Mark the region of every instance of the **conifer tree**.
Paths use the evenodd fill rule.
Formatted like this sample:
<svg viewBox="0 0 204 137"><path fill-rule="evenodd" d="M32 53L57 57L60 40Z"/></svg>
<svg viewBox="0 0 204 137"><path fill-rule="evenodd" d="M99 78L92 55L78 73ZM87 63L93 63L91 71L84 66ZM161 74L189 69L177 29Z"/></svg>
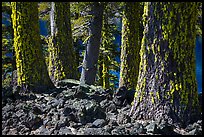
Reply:
<svg viewBox="0 0 204 137"><path fill-rule="evenodd" d="M122 36L121 55L120 77L119 82L119 87L125 86L128 88L134 89L136 88L137 80L139 69L139 64L140 58L139 54L140 48L140 28L141 11L141 7L139 2L125 2L124 5L125 8L123 13L122 28Z"/></svg>
<svg viewBox="0 0 204 137"><path fill-rule="evenodd" d="M36 89L53 88L54 86L49 77L48 74L45 62L43 55L41 44L39 25L38 18L38 3L36 2L13 2L11 3L12 9L12 21L14 32L14 45L16 57L16 64L18 80L18 86L27 90L28 89Z"/></svg>
<svg viewBox="0 0 204 137"><path fill-rule="evenodd" d="M198 99L197 84L195 74L195 47L196 29L195 29L198 11L198 4L195 2L186 3L182 2L178 3L174 2L145 2L143 18L144 20L144 30L140 54L141 58L139 70L139 74L136 91L131 112L129 113L138 119L151 119L156 120L163 119L171 123L178 122L185 125L196 120L199 109Z"/></svg>
<svg viewBox="0 0 204 137"><path fill-rule="evenodd" d="M85 52L84 58L83 60L82 71L80 81L81 84L85 83L86 84L90 84L88 85L94 84L96 76L98 62L99 50L101 37L102 23L103 17L104 3L102 2L93 2L91 6L91 15L92 17L90 21L89 37L87 46Z"/></svg>
<svg viewBox="0 0 204 137"><path fill-rule="evenodd" d="M74 50L72 38L72 34L70 18L70 3L68 2L51 2L50 22L51 28L51 37L49 40L49 74L53 82L55 82L55 83L60 80L70 78L76 79L77 77L77 72L76 55Z"/></svg>

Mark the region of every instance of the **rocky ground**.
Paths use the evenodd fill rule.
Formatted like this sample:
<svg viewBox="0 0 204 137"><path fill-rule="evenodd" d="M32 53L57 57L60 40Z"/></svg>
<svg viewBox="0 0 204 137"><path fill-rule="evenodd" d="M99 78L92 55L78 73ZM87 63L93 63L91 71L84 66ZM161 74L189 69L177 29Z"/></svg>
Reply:
<svg viewBox="0 0 204 137"><path fill-rule="evenodd" d="M99 87L89 86L85 85L80 87L77 83L64 81L58 85L58 88L41 93L20 94L17 92L7 95L2 94L2 134L5 135L147 135L197 135L202 135L202 120L201 120L189 125L185 128L180 128L169 124L164 121L148 121L136 120L132 117L127 116L131 107L129 103L135 91L127 91L123 89L117 91L117 95L113 95L113 91L107 89L106 91Z"/></svg>

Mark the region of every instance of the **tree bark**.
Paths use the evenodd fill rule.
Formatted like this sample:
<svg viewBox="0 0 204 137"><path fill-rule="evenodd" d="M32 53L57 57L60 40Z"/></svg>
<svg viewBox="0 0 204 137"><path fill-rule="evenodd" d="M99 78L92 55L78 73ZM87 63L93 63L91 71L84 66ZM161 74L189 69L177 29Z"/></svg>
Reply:
<svg viewBox="0 0 204 137"><path fill-rule="evenodd" d="M90 22L90 26L89 33L90 38L89 38L85 53L83 61L82 73L81 74L80 83L83 84L83 83L91 85L92 84L94 84L97 70L97 63L99 54L99 50L101 39L102 20L103 16L103 10L104 8L103 3L99 2L93 2L93 3L91 6L92 18Z"/></svg>
<svg viewBox="0 0 204 137"><path fill-rule="evenodd" d="M137 80L139 69L139 64L140 58L139 54L140 46L140 33L139 29L141 16L140 9L140 3L138 2L126 2L123 16L122 25L122 36L121 55L121 61L120 72L119 87L120 87L124 86L128 88L134 89L136 88Z"/></svg>
<svg viewBox="0 0 204 137"><path fill-rule="evenodd" d="M150 119L157 120L162 119L166 120L170 123L181 123L182 125L186 125L190 122L197 120L199 108L198 99L197 84L195 74L195 45L196 31L195 27L197 19L197 14L198 4L194 2L189 3L161 2L149 2L145 4L143 17L144 19L144 33L140 52L141 58L138 81L132 108L130 115L132 115L138 119Z"/></svg>
<svg viewBox="0 0 204 137"><path fill-rule="evenodd" d="M36 2L13 2L11 3L12 9L12 21L14 32L14 45L16 57L16 63L18 79L18 85L22 88L29 89L34 88L48 87L53 88L54 86L49 77L48 74L45 62L43 55L41 44L40 33L38 18L38 3Z"/></svg>
<svg viewBox="0 0 204 137"><path fill-rule="evenodd" d="M70 78L76 79L77 73L76 55L74 50L72 38L71 24L70 19L70 3L68 2L59 3L57 2L51 2L50 22L51 26L51 37L49 43L49 73L50 77L54 83L55 83L60 80Z"/></svg>

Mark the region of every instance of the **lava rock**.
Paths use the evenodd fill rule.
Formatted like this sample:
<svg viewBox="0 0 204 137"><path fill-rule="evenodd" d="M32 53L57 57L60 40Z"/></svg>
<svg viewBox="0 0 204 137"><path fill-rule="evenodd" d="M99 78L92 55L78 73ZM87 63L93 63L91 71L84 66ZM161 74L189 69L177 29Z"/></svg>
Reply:
<svg viewBox="0 0 204 137"><path fill-rule="evenodd" d="M106 121L103 119L96 119L93 123L94 126L100 128L106 125L107 121Z"/></svg>
<svg viewBox="0 0 204 137"><path fill-rule="evenodd" d="M63 110L63 112L64 116L68 116L72 111L73 110L69 107L65 107Z"/></svg>
<svg viewBox="0 0 204 137"><path fill-rule="evenodd" d="M58 107L56 106L60 104L60 101L56 99L52 99L46 103L48 104L46 105L51 105L53 107Z"/></svg>
<svg viewBox="0 0 204 137"><path fill-rule="evenodd" d="M58 134L61 135L74 135L71 130L71 129L66 126L65 127L61 127L59 130Z"/></svg>
<svg viewBox="0 0 204 137"><path fill-rule="evenodd" d="M19 109L16 113L16 116L20 118L21 117L24 115L24 111L21 109L20 111Z"/></svg>
<svg viewBox="0 0 204 137"><path fill-rule="evenodd" d="M47 126L47 123L52 120L51 116L47 116L43 121L43 125L46 126Z"/></svg>
<svg viewBox="0 0 204 137"><path fill-rule="evenodd" d="M69 87L78 86L80 83L80 81L73 79L65 79L63 80L62 80L56 83L58 87Z"/></svg>
<svg viewBox="0 0 204 137"><path fill-rule="evenodd" d="M12 105L6 104L7 105L3 107L2 110L4 112L9 112L9 111L13 112L15 108L14 105L10 104Z"/></svg>
<svg viewBox="0 0 204 137"><path fill-rule="evenodd" d="M27 121L27 123L28 127L32 129L36 129L40 127L42 124L43 126L43 120L38 116L32 113L29 113L29 115L26 121Z"/></svg>
<svg viewBox="0 0 204 137"><path fill-rule="evenodd" d="M194 129L187 133L186 135L202 135L202 131L200 131L196 128L197 129Z"/></svg>
<svg viewBox="0 0 204 137"><path fill-rule="evenodd" d="M127 103L130 104L131 104L134 99L134 96L136 91L134 90L128 90L126 97Z"/></svg>
<svg viewBox="0 0 204 137"><path fill-rule="evenodd" d="M158 125L158 133L165 135L170 135L175 134L173 130L173 125L171 125L164 121L163 121L159 124Z"/></svg>
<svg viewBox="0 0 204 137"><path fill-rule="evenodd" d="M78 134L79 135L109 135L111 134L107 132L102 128L80 128Z"/></svg>
<svg viewBox="0 0 204 137"><path fill-rule="evenodd" d="M113 99L113 102L118 106L123 106L123 104L127 97L127 90L125 86L121 87L114 93Z"/></svg>
<svg viewBox="0 0 204 137"><path fill-rule="evenodd" d="M111 130L112 131L114 127L110 125L105 125L103 129L107 132L111 134Z"/></svg>
<svg viewBox="0 0 204 137"><path fill-rule="evenodd" d="M58 128L65 127L65 126L69 126L68 118L63 116L61 116L58 124Z"/></svg>
<svg viewBox="0 0 204 137"><path fill-rule="evenodd" d="M156 122L152 122L144 128L148 129L147 130L147 132L152 133L156 133L157 131L157 126Z"/></svg>
<svg viewBox="0 0 204 137"><path fill-rule="evenodd" d="M2 135L7 135L9 131L9 129L10 128L7 127L3 128L2 133Z"/></svg>
<svg viewBox="0 0 204 137"><path fill-rule="evenodd" d="M121 126L117 126L116 128L111 131L111 135L128 135L128 134L125 129L125 127Z"/></svg>
<svg viewBox="0 0 204 137"><path fill-rule="evenodd" d="M51 135L51 131L43 126L40 127L32 133L35 135Z"/></svg>
<svg viewBox="0 0 204 137"><path fill-rule="evenodd" d="M41 108L37 107L39 106L34 106L32 110L33 112L33 114L40 115L38 114L42 114L42 112Z"/></svg>
<svg viewBox="0 0 204 137"><path fill-rule="evenodd" d="M23 128L19 133L19 135L30 135L30 131L29 128Z"/></svg>
<svg viewBox="0 0 204 137"><path fill-rule="evenodd" d="M116 106L113 102L106 99L100 102L100 104L101 108L105 109L106 112L113 112L113 113L117 111L117 107Z"/></svg>
<svg viewBox="0 0 204 137"><path fill-rule="evenodd" d="M11 128L7 134L10 135L18 135L18 132L16 128L12 128L12 130Z"/></svg>
<svg viewBox="0 0 204 137"><path fill-rule="evenodd" d="M131 121L130 117L126 114L122 113L119 113L117 117L117 123L120 124L125 124L131 122Z"/></svg>

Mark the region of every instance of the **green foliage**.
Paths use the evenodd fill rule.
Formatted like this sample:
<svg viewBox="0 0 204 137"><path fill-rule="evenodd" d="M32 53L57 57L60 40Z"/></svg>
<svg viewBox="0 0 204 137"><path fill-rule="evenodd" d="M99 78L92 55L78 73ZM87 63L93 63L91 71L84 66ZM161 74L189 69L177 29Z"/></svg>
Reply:
<svg viewBox="0 0 204 137"><path fill-rule="evenodd" d="M199 6L198 11L198 17L196 27L197 35L200 35L201 37L202 33L202 2L198 2L199 5L198 8Z"/></svg>
<svg viewBox="0 0 204 137"><path fill-rule="evenodd" d="M11 74L8 73L13 71L13 62L15 62L15 58L13 56L11 57L7 55L13 53L13 32L11 24L11 20L10 15L11 17L11 11L10 2L2 2L2 20L3 20L9 23L7 25L2 23L2 87L6 87L10 86L11 80Z"/></svg>

